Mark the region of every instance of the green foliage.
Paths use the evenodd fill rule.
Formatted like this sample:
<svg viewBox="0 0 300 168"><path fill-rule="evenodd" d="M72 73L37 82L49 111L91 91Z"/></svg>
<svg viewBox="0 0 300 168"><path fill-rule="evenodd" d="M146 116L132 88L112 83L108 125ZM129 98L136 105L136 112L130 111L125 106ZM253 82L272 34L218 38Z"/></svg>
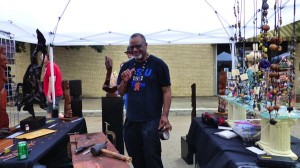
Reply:
<svg viewBox="0 0 300 168"><path fill-rule="evenodd" d="M88 46L93 49L99 53L100 53L104 50L104 46L102 45L97 45L93 46ZM65 46L63 47L67 50L81 50L79 49L85 46L83 46Z"/></svg>
<svg viewBox="0 0 300 168"><path fill-rule="evenodd" d="M96 46L88 46L92 48L99 53L100 53L105 49L103 45L100 45Z"/></svg>
<svg viewBox="0 0 300 168"><path fill-rule="evenodd" d="M24 44L24 42L20 42L16 41L15 45L16 43L16 53L26 52L25 42Z"/></svg>
<svg viewBox="0 0 300 168"><path fill-rule="evenodd" d="M81 50L79 49L83 46L65 46L63 47L67 50Z"/></svg>
<svg viewBox="0 0 300 168"><path fill-rule="evenodd" d="M16 41L16 52L19 53L26 52L26 48L25 44L27 43L23 42L20 42ZM98 46L94 45L96 46L88 46L93 49L99 53L100 53L106 48L102 45L96 45ZM67 50L81 50L79 49L85 46L62 46ZM34 48L35 46L35 44L30 44L30 47Z"/></svg>

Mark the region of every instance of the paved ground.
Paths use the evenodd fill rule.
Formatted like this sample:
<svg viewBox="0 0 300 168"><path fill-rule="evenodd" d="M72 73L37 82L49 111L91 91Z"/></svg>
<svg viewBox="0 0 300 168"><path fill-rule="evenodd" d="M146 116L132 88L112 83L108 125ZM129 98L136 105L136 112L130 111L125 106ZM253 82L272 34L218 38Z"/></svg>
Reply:
<svg viewBox="0 0 300 168"><path fill-rule="evenodd" d="M173 127L170 139L166 141L162 141L162 150L163 148L162 157L165 168L194 168L194 165L187 165L183 159L181 159L181 143L180 138L188 133L189 128L191 121L191 116L190 116L192 108L191 105L191 98L187 97L183 97L179 98L173 98L170 113L169 119ZM101 99L83 99L83 114L87 122L88 132L100 132L102 129L102 122L101 111L102 113ZM218 101L218 97L197 97L196 101L197 109L197 116L201 115L202 112L207 111L211 112L217 110ZM291 133L299 138L300 138L300 132L299 130L300 126L300 122L298 121L296 126L293 125ZM15 107L8 107L7 110L11 115L13 120L13 114L16 114L16 110ZM36 115L45 115L46 113L38 107L35 107ZM27 112L20 112L20 120L29 116ZM63 102L60 108L63 109ZM298 103L296 106L299 107ZM18 118L16 116L15 120Z"/></svg>
<svg viewBox="0 0 300 168"><path fill-rule="evenodd" d="M186 135L188 131L190 124L191 120L190 116L186 115L182 116L174 116L174 115L169 118L172 123L173 127L173 129L170 134L170 139L166 141L162 141L162 157L165 168L192 168L195 166L191 165L187 165L183 159L181 159L181 142L180 140L181 136ZM87 124L88 128L88 132L98 132L102 130L102 118L100 117L85 117Z"/></svg>

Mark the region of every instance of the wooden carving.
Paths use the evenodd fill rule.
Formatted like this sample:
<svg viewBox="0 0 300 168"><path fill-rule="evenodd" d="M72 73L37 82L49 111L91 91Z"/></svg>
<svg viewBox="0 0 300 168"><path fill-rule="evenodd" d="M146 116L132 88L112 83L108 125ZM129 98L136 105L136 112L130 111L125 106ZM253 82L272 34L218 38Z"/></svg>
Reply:
<svg viewBox="0 0 300 168"><path fill-rule="evenodd" d="M6 50L4 46L0 46L0 65L1 63L0 70L0 88L3 88L1 89L0 98L0 129L4 128L8 128L9 126L9 120L8 115L6 111L7 99L7 92L4 87L4 85L7 81L5 74L6 65L7 63L6 56L5 54Z"/></svg>
<svg viewBox="0 0 300 168"><path fill-rule="evenodd" d="M7 97L7 92L4 88L1 90L0 97L0 103L1 101L0 110L0 129L4 128L8 128L9 126L9 119L8 115L6 111Z"/></svg>
<svg viewBox="0 0 300 168"><path fill-rule="evenodd" d="M219 88L218 93L220 95L225 95L226 91L227 76L227 73L223 71L219 72L219 86L218 90Z"/></svg>
<svg viewBox="0 0 300 168"><path fill-rule="evenodd" d="M40 65L38 63L38 52L42 52L44 56L44 58L47 53L46 48L46 41L42 33L37 29L36 31L37 35L38 41L37 45L30 58L31 64L29 65L23 78L23 83L19 83L17 86L17 91L16 89L17 96L18 98L19 90L20 85L22 87L23 97L21 101L22 102L16 102L18 112L19 111L20 111L22 106L24 106L23 110L28 112L33 116L31 117L35 117L34 109L33 106L34 104L38 104L42 109L46 109L47 105L46 102L46 98L43 91L41 81L41 76L44 59Z"/></svg>
<svg viewBox="0 0 300 168"><path fill-rule="evenodd" d="M106 96L109 97L116 97L117 95L116 91L117 91L118 88L117 87L116 83L112 81L112 71L113 63L112 59L106 56L106 59L105 64L107 72L106 73L106 78L104 83L102 87L103 90L107 92Z"/></svg>
<svg viewBox="0 0 300 168"><path fill-rule="evenodd" d="M219 82L218 86L219 86L218 94L221 95L225 95L226 91L227 76L227 72L223 71L219 72L219 79L218 83ZM223 99L219 97L218 104L218 112L222 113L226 112L226 101Z"/></svg>
<svg viewBox="0 0 300 168"><path fill-rule="evenodd" d="M65 99L64 108L64 117L67 118L71 118L73 117L71 105L71 101L72 99L70 95L70 89L69 82L70 81L67 80L63 81L64 99Z"/></svg>

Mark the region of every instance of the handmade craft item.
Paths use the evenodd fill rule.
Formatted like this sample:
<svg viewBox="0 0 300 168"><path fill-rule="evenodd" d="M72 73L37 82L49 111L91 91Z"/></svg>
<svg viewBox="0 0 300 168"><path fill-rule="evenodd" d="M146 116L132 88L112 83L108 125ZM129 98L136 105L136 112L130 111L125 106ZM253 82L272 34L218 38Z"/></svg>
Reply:
<svg viewBox="0 0 300 168"><path fill-rule="evenodd" d="M1 87L0 94L0 129L4 128L8 128L9 126L9 120L8 115L6 111L7 99L7 92L4 87L4 83L5 84L7 80L6 81L5 71L7 62L5 53L6 51L5 47L4 46L0 46L0 82L0 89Z"/></svg>
<svg viewBox="0 0 300 168"><path fill-rule="evenodd" d="M73 116L71 105L71 99L72 99L70 95L70 89L69 82L70 81L67 80L63 81L64 99L65 99L64 108L64 117L67 118L72 118Z"/></svg>
<svg viewBox="0 0 300 168"><path fill-rule="evenodd" d="M16 106L17 104L17 110L20 111L22 106L24 111L28 111L32 116L33 117L35 117L34 108L33 109L33 104L39 104L40 108L44 109L47 107L46 100L42 87L41 78L41 73L43 65L44 59L47 53L46 46L46 41L42 33L37 29L36 31L37 35L38 42L37 45L30 58L31 63L29 65L23 78L23 82L21 85L20 82L17 86L16 94L19 95L19 87L22 87L22 92L23 94L22 99L19 103L17 99ZM41 64L39 66L38 62L38 58L37 54L41 51L43 54L43 60Z"/></svg>
<svg viewBox="0 0 300 168"><path fill-rule="evenodd" d="M106 56L105 59L105 64L107 72L106 71L106 76L105 81L102 87L103 90L107 92L107 97L115 97L118 95L116 94L117 88L116 80L117 78L113 76L116 75L112 73L113 63L112 59Z"/></svg>

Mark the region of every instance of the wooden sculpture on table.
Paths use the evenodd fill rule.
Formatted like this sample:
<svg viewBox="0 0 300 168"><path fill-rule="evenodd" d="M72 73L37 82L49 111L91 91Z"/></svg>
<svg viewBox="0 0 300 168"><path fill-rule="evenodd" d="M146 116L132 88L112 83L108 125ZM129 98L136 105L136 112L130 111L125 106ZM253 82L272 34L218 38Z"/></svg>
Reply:
<svg viewBox="0 0 300 168"><path fill-rule="evenodd" d="M218 94L221 95L225 95L226 91L227 79L227 72L226 72L222 70L222 71L219 72L219 78L218 83L219 81L218 88ZM224 115L228 114L226 112L226 100L225 100L220 97L218 99L218 110L217 114Z"/></svg>
<svg viewBox="0 0 300 168"><path fill-rule="evenodd" d="M23 83L21 84L19 83L17 86L16 95L18 99L19 94L19 87L21 86L22 88L23 96L20 104L17 99L16 105L17 105L17 110L20 111L22 106L24 106L23 110L29 112L32 116L34 119L35 115L33 105L34 104L39 104L40 108L45 109L46 109L47 105L46 102L46 98L43 91L41 80L41 73L45 56L47 54L46 45L46 41L42 33L37 29L36 31L37 35L38 42L37 45L30 58L31 64L29 65L23 78ZM38 56L37 56L40 51L43 53L43 60L39 66L38 62Z"/></svg>
<svg viewBox="0 0 300 168"><path fill-rule="evenodd" d="M0 70L0 86L1 90L0 95L0 129L4 128L8 128L9 126L9 120L8 115L6 111L7 99L7 92L4 87L4 83L5 84L7 80L6 81L5 71L7 62L5 53L6 51L5 47L4 46L0 46L0 65L1 63Z"/></svg>
<svg viewBox="0 0 300 168"><path fill-rule="evenodd" d="M116 147L120 153L124 154L124 142L122 136L123 138L123 126L122 128L123 122L123 109L124 105L122 97L118 97L117 90L118 89L117 82L117 75L116 73L112 71L113 67L113 63L112 59L106 56L105 59L105 64L107 72L106 71L106 76L105 81L102 87L103 90L106 91L106 97L101 98L102 104L102 130L103 132L111 142L113 142ZM108 130L108 125L110 128L110 130Z"/></svg>
<svg viewBox="0 0 300 168"><path fill-rule="evenodd" d="M218 90L219 88L218 93L220 95L225 95L226 91L227 76L227 72L223 71L219 72L219 85L218 85L219 87Z"/></svg>
<svg viewBox="0 0 300 168"><path fill-rule="evenodd" d="M112 73L113 62L112 59L106 56L105 59L105 64L107 72L106 73L106 78L104 83L102 87L103 90L107 92L106 96L109 97L115 97L117 96L117 92L116 94L118 87L117 89L116 79L118 78L116 78L114 73Z"/></svg>
<svg viewBox="0 0 300 168"><path fill-rule="evenodd" d="M70 89L69 82L70 81L67 80L63 81L63 89L64 93L63 91L65 101L64 106L64 117L67 118L72 118L73 116L71 105L71 99L72 99L70 95Z"/></svg>

